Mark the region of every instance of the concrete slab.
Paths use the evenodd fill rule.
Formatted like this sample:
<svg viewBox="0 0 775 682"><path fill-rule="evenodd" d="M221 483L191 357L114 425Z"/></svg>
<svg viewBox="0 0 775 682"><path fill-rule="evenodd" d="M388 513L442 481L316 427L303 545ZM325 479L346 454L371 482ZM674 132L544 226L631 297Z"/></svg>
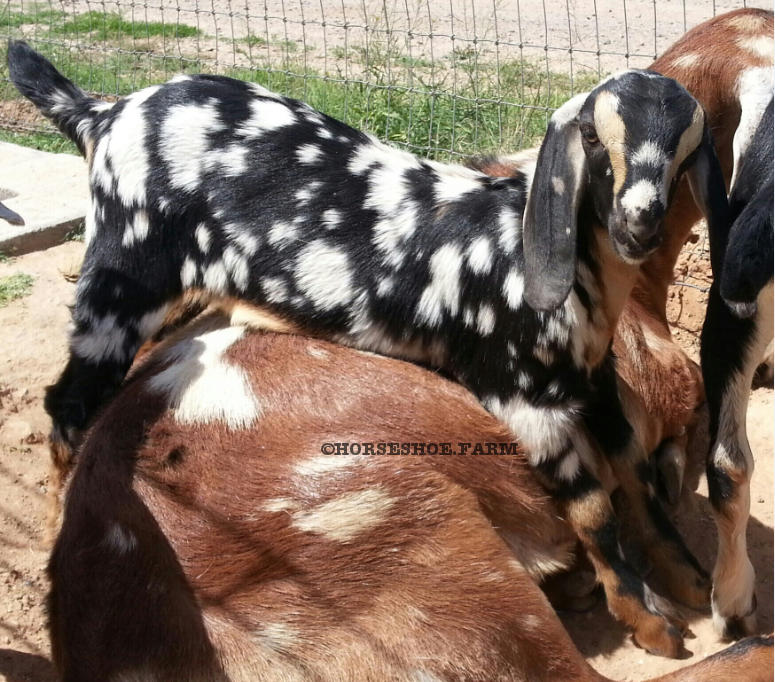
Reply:
<svg viewBox="0 0 775 682"><path fill-rule="evenodd" d="M89 201L86 162L79 156L43 152L13 144L0 142L0 201L23 218L26 224L19 226L0 220L0 252L9 255L17 255L49 247L60 243L70 231L81 224L85 217Z"/></svg>

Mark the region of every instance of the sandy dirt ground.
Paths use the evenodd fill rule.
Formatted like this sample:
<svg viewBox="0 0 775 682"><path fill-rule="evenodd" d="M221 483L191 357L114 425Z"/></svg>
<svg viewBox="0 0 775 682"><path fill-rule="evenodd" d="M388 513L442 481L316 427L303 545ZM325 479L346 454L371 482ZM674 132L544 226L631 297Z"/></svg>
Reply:
<svg viewBox="0 0 775 682"><path fill-rule="evenodd" d="M45 527L48 453L43 439L49 424L42 407L43 386L54 380L64 363L68 310L75 288L64 276L77 270L84 245L70 242L43 252L33 253L0 265L0 276L22 271L36 277L31 295L0 309L0 680L46 682L54 679L45 627L45 609L47 549L43 541ZM748 414L749 433L757 464L752 491L752 517L748 531L751 555L756 569L760 631L773 631L773 390L761 388L753 393ZM632 645L626 632L608 615L603 603L586 613L562 616L580 650L598 670L617 680L641 680L689 663L653 657ZM703 483L697 494L691 492L678 510L682 526L689 543L706 566L710 568L715 551L716 536ZM688 349L696 354L696 334L702 322L702 292L692 287L674 287L669 314L679 324ZM696 637L686 641L693 660L718 650L722 645L715 639L708 614L688 613ZM680 263L700 288L708 280L695 244Z"/></svg>

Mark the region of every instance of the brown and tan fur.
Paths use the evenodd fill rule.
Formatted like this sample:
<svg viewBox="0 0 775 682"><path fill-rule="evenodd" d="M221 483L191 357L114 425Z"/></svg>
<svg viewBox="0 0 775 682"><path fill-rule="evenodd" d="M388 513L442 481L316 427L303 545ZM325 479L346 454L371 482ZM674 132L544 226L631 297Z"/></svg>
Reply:
<svg viewBox="0 0 775 682"><path fill-rule="evenodd" d="M54 660L63 680L598 680L568 636L533 579L566 563L572 535L520 456L371 456L321 455L322 442L511 442L507 431L462 388L416 366L301 337L260 333L244 336L224 352L221 359L244 372L261 411L251 428L231 429L221 422L179 424L164 395L149 389L149 380L173 364L164 350L174 343L199 334L224 327L229 322L210 317L153 350L88 433L68 492L64 522L51 561L50 627ZM757 640L668 677L675 680L726 680L733 669L748 680L768 679L772 663L771 640Z"/></svg>

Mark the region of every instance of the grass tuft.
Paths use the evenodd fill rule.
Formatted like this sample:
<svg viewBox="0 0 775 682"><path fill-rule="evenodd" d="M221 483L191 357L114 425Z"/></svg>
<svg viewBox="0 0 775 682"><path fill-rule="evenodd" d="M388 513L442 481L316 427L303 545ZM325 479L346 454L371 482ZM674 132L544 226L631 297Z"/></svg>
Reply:
<svg viewBox="0 0 775 682"><path fill-rule="evenodd" d="M0 277L0 307L4 307L12 301L28 295L30 293L34 280L33 276L26 274L20 273L4 277Z"/></svg>

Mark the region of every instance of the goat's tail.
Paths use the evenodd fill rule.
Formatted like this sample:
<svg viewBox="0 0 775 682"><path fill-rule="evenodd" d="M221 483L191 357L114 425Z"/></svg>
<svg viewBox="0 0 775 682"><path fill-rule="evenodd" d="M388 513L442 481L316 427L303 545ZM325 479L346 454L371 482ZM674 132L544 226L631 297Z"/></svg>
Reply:
<svg viewBox="0 0 775 682"><path fill-rule="evenodd" d="M734 644L692 665L656 679L651 682L726 682L730 680L739 679L749 682L771 682L773 665L773 635L750 637Z"/></svg>
<svg viewBox="0 0 775 682"><path fill-rule="evenodd" d="M7 57L10 78L21 94L27 98L67 136L77 145L84 156L93 138L93 122L106 105L91 97L56 70L52 64L23 41L9 41Z"/></svg>

